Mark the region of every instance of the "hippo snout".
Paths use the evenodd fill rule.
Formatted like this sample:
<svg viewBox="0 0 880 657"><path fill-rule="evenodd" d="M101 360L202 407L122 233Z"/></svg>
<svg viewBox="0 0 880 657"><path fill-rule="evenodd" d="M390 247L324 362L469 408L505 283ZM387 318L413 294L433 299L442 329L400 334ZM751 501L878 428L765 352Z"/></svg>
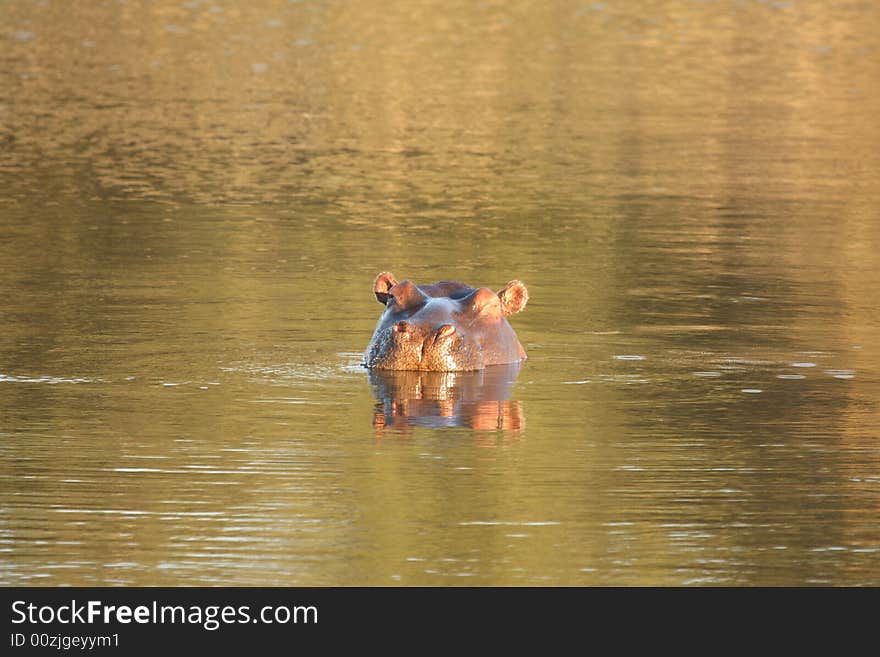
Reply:
<svg viewBox="0 0 880 657"><path fill-rule="evenodd" d="M482 369L488 365L519 362L525 358L525 353L505 317L524 308L528 297L525 287L518 281L513 281L497 294L486 288L473 288L462 283L448 282L417 286L408 281L398 282L387 272L378 276L374 288L375 297L386 306L365 354L365 365L373 369L447 371Z"/></svg>
<svg viewBox="0 0 880 657"><path fill-rule="evenodd" d="M458 333L455 326L449 323L445 323L438 326L427 325L401 320L381 331L374 337L368 350L366 359L370 366L379 369L422 370L442 370L481 369L478 345L467 343Z"/></svg>

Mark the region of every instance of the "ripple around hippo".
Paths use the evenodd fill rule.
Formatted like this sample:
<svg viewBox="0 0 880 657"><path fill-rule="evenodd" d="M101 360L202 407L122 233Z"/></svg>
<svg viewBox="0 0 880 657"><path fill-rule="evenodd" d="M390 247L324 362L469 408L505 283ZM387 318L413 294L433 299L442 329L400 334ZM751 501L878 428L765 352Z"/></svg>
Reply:
<svg viewBox="0 0 880 657"><path fill-rule="evenodd" d="M496 293L485 287L475 288L463 283L446 281L425 285L416 285L409 281L397 282L391 272L382 272L374 282L374 295L385 308L366 351L364 364L371 369L395 370L450 371L479 370L491 365L518 363L527 357L506 317L525 309L529 294L524 284L515 279Z"/></svg>

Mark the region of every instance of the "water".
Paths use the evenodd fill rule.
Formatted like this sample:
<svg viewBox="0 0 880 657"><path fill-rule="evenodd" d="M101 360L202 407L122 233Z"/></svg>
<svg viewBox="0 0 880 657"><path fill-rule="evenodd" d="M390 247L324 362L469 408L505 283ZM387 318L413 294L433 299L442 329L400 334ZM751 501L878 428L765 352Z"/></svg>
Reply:
<svg viewBox="0 0 880 657"><path fill-rule="evenodd" d="M207 2L108 2L83 6L25 1L0 5L0 471L0 583L22 585L490 585L880 585L880 353L880 216L880 11L871 3L678 2L626 3L320 3L259 0L240 6ZM449 278L500 289L512 277L527 282L532 300L512 321L530 357L518 373L371 378L359 362L380 310L370 290L382 270L423 283Z"/></svg>

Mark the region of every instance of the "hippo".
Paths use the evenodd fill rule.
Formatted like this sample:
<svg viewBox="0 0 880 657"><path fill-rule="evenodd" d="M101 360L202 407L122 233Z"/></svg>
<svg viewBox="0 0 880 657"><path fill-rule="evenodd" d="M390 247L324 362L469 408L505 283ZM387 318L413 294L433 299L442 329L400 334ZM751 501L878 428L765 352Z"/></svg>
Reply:
<svg viewBox="0 0 880 657"><path fill-rule="evenodd" d="M524 284L518 280L511 281L497 293L486 287L475 288L461 282L445 281L424 285L416 285L406 279L398 283L391 272L382 272L375 278L374 295L385 307L365 354L365 366L372 369L387 370L458 371L480 370L488 366L520 362L527 357L507 317L524 309L529 297Z"/></svg>

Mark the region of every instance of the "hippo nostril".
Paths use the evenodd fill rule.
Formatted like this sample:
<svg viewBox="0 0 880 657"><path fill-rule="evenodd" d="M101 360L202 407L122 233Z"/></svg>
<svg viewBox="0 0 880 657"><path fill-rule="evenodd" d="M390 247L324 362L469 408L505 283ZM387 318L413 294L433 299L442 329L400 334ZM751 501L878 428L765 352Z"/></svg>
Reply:
<svg viewBox="0 0 880 657"><path fill-rule="evenodd" d="M437 339L447 338L452 336L455 332L455 327L449 324L445 324L440 327L437 332Z"/></svg>
<svg viewBox="0 0 880 657"><path fill-rule="evenodd" d="M409 329L409 324L405 321L401 321L396 323L393 327L393 331L396 333L406 333Z"/></svg>

